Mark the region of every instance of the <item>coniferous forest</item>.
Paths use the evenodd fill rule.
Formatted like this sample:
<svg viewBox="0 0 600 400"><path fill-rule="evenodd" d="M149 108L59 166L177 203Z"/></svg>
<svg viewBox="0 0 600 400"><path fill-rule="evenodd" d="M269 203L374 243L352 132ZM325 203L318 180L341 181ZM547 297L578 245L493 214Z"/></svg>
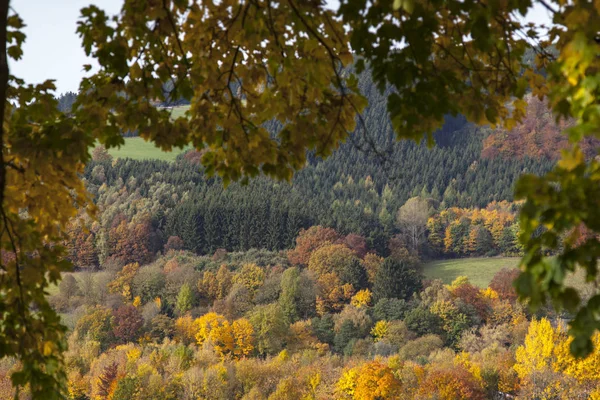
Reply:
<svg viewBox="0 0 600 400"><path fill-rule="evenodd" d="M109 244L111 233L119 224L144 224L152 243L152 252L160 251L170 237L177 237L183 241L184 249L200 255L209 254L220 248L230 251L244 251L252 248L274 250L290 249L299 231L316 225L332 228L345 235L352 233L364 237L369 247L384 255L389 255L388 241L402 233L397 211L411 198L418 197L427 203L427 217L439 218L440 211L459 207L446 222L434 222L441 241L451 221L474 209L501 208L513 216L503 219L495 234L496 244L478 255L517 254L513 245L499 246L503 228L513 231L512 241L516 242L515 214L518 208L517 204L494 206L500 202L513 202L514 183L522 173L542 174L553 166L559 146L547 155L487 156L483 144L493 135L501 134L490 129L473 127L460 117L448 117L444 128L433 135L438 146L430 148L425 144L406 141L396 142L387 118L384 98L375 91L366 77L361 89L370 95L369 108L365 114L366 131L361 129L333 155L325 160L311 156L305 168L297 173L291 182L257 178L246 184L234 183L225 188L219 179L206 179L197 162L199 153L190 152L181 156L173 163L155 161L113 160L99 148L84 172L86 183L101 211L98 231L92 232L98 258L103 261L115 248ZM426 243L420 248L411 247L424 257L476 255L468 249L446 251L438 244L431 246ZM472 225L463 221L463 235L453 242L466 242ZM532 114L541 108L529 107Z"/></svg>

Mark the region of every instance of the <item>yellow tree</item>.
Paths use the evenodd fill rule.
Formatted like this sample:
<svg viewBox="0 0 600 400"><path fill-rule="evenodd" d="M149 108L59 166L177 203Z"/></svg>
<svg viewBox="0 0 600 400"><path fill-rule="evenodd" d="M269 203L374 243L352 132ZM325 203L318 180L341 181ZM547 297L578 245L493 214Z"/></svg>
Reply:
<svg viewBox="0 0 600 400"><path fill-rule="evenodd" d="M239 283L246 287L252 294L263 284L265 278L265 274L264 270L255 264L244 264L241 270L234 276L233 280L235 283Z"/></svg>
<svg viewBox="0 0 600 400"><path fill-rule="evenodd" d="M124 298L124 299L129 301L132 300L131 285L135 276L139 270L140 266L138 262L135 263L127 264L118 272L116 277L108 284L109 291L112 293L120 293Z"/></svg>
<svg viewBox="0 0 600 400"><path fill-rule="evenodd" d="M337 385L338 391L344 396L351 399L362 400L376 400L395 399L401 397L401 382L394 374L392 369L378 361L373 361L351 369L344 372Z"/></svg>
<svg viewBox="0 0 600 400"><path fill-rule="evenodd" d="M235 342L234 355L237 358L249 356L254 349L254 330L252 325L246 318L240 318L242 319L235 320L232 325L233 334Z"/></svg>
<svg viewBox="0 0 600 400"><path fill-rule="evenodd" d="M198 318L194 320L193 324L195 332L195 337L198 344L201 345L205 342L211 338L211 332L215 329L221 326L225 323L227 323L226 318L223 316L214 312L209 312Z"/></svg>
<svg viewBox="0 0 600 400"><path fill-rule="evenodd" d="M551 369L554 361L554 349L556 345L557 334L547 318L543 318L540 320L535 320L531 321L524 344L516 349L516 362L514 369L522 380L527 380L536 373L542 373Z"/></svg>
<svg viewBox="0 0 600 400"><path fill-rule="evenodd" d="M381 340L385 338L388 334L389 332L390 325L389 321L381 320L376 322L376 323L371 330L371 334L376 342Z"/></svg>
<svg viewBox="0 0 600 400"><path fill-rule="evenodd" d="M211 329L207 340L204 341L210 341L219 355L222 357L233 353L236 344L231 324L227 321L223 321L222 323L214 325Z"/></svg>
<svg viewBox="0 0 600 400"><path fill-rule="evenodd" d="M188 344L192 343L196 341L196 331L193 318L189 314L184 316L180 317L175 320L175 326L176 338L185 343Z"/></svg>
<svg viewBox="0 0 600 400"><path fill-rule="evenodd" d="M352 305L357 308L366 307L370 306L371 305L372 297L372 292L368 289L364 289L359 291L351 298L351 305Z"/></svg>
<svg viewBox="0 0 600 400"><path fill-rule="evenodd" d="M564 334L560 335L554 350L555 361L553 365L554 369L578 380L580 384L584 384L596 386L600 384L600 334L596 333L593 337L594 350L591 354L584 358L575 358L570 351L570 345L573 339L568 337Z"/></svg>

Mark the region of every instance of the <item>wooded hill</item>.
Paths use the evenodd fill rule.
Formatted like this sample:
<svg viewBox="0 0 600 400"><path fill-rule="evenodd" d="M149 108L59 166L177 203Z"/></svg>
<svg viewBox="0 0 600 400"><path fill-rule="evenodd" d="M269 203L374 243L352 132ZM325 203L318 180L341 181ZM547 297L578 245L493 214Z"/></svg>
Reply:
<svg viewBox="0 0 600 400"><path fill-rule="evenodd" d="M381 254L388 254L388 240L397 233L396 216L399 208L411 197L418 196L429 200L433 212L453 207L482 208L493 202L512 199L513 186L518 177L525 172L540 174L550 169L555 161L544 152L535 155L521 154L517 157L482 156L484 145L496 131L486 128L476 128L460 117L448 117L445 126L433 135L438 146L429 149L425 143L395 140L386 109L385 99L363 73L360 83L362 92L369 98L369 107L364 114L364 125L330 157L324 160L312 155L306 167L297 173L291 182L276 182L266 178L257 178L244 185L236 182L225 189L218 178L207 179L198 163L199 153L192 152L182 155L173 163L122 159L113 161L101 150L95 152L94 161L86 165L85 176L89 187L102 211L100 223L108 231L123 221L139 225L139 221L147 221L161 248L170 236L178 236L184 241L186 249L201 254L210 254L219 248L238 251L253 248L279 249L290 248L300 229L316 225L331 227L343 234L354 233L365 237L369 246ZM109 251L111 239L101 235L93 240L102 251Z"/></svg>

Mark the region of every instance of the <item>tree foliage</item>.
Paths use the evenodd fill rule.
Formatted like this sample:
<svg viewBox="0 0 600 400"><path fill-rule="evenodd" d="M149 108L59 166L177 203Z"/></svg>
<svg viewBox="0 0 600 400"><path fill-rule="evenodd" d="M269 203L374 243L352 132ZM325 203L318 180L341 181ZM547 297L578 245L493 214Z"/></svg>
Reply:
<svg viewBox="0 0 600 400"><path fill-rule="evenodd" d="M390 299L394 298L407 300L413 295L412 294L420 290L421 286L421 276L415 267L404 262L395 260L391 258L387 258L380 267L376 274L373 286L373 294L375 301L380 300L385 298Z"/></svg>
<svg viewBox="0 0 600 400"><path fill-rule="evenodd" d="M96 6L84 7L77 31L86 53L98 62L100 70L82 80L77 100L69 107L56 101L52 80L32 86L9 73L7 58L21 59L24 21L9 10L9 0L0 1L1 34L0 93L2 122L0 129L0 244L9 257L2 261L2 314L0 356L19 356L23 367L11 376L17 386L29 383L33 396L59 397L66 391L61 363L65 329L43 295L50 284L56 284L69 265L64 256L68 221L81 209L95 209L79 175L96 141L109 148L123 143L123 132L135 132L165 150L190 144L203 152L202 163L209 175L219 174L225 183L262 174L287 179L306 164L308 151L326 157L347 138L365 104L351 69L343 71L353 60L348 47L357 53L356 71L370 70L379 90L386 93L388 111L398 138L429 139L447 115L461 115L478 124L504 125L509 131L525 116L527 90L539 98L546 97L556 118L574 121L566 131L571 142L554 169L544 176L524 176L517 187L516 196L525 200L521 215L521 240L524 245L523 273L517 282L518 293L535 308L547 300L576 314L570 328L572 352L582 356L593 351L592 335L600 326L600 294L583 303L575 289L567 286L565 276L582 267L589 281L596 279L600 242L593 234L581 244L575 232L581 227L600 233L598 209L600 160L586 158L582 149L587 138L597 134L599 124L597 34L600 6L586 2L539 1L553 16L553 25L543 42L535 24L526 24L519 19L534 5L532 1L489 2L389 0L373 3L357 0L342 0L337 15L321 2L278 1L126 1L118 15L110 16ZM116 228L115 250L116 256L129 254L131 249L148 261L153 252L148 223L132 226L121 224ZM459 221L448 224L445 248L457 253L464 249L471 232ZM169 111L153 105L182 99L192 104L185 116L173 119ZM536 69L524 59L527 48L537 52ZM216 250L212 232L206 230L207 249ZM456 197L456 189L449 185L443 196L450 200ZM388 227L389 213L384 206L378 214ZM508 232L502 230L502 242L511 247ZM182 241L199 238L197 230ZM553 43L556 53L546 50Z"/></svg>

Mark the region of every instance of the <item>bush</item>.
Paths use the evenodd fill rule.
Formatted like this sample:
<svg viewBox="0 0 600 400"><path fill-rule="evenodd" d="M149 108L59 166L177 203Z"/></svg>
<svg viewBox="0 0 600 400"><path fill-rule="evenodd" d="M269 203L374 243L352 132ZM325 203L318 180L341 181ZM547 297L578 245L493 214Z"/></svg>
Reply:
<svg viewBox="0 0 600 400"><path fill-rule="evenodd" d="M393 299L386 298L382 298L377 302L373 308L372 313L373 317L375 321L384 320L389 321L396 320L400 320L405 318L406 313L410 311L410 306L405 300L392 298Z"/></svg>
<svg viewBox="0 0 600 400"><path fill-rule="evenodd" d="M421 307L417 307L408 313L404 321L408 329L420 336L431 334L442 334L442 322L441 318L431 312L427 309Z"/></svg>
<svg viewBox="0 0 600 400"><path fill-rule="evenodd" d="M402 360L415 360L420 357L427 357L434 351L442 348L444 341L437 335L429 334L409 342L402 347L399 352L399 355Z"/></svg>
<svg viewBox="0 0 600 400"><path fill-rule="evenodd" d="M134 296L140 296L144 303L152 300L157 297L164 298L165 277L161 269L158 265L150 265L141 268L134 278L132 287Z"/></svg>

